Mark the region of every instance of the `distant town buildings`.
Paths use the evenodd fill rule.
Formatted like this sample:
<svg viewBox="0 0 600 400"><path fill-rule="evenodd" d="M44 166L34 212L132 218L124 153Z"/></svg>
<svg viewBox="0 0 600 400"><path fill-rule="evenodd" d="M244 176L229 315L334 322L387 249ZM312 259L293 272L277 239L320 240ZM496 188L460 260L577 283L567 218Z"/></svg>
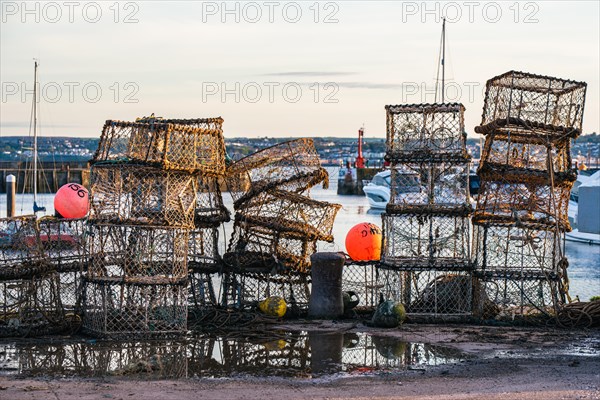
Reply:
<svg viewBox="0 0 600 400"><path fill-rule="evenodd" d="M39 137L38 141L39 155L41 161L54 162L86 161L90 159L97 148L98 138L50 137ZM328 166L353 165L357 154L357 138L318 137L314 139L315 145L324 166ZM572 150L573 162L577 162L578 167L591 168L597 168L600 164L600 134L582 135L574 144ZM0 162L28 161L32 156L32 138L24 136L13 136L11 137L0 137ZM289 138L263 138L236 138L226 139L227 152L234 161L242 158L258 150L291 139ZM378 167L382 165L385 152L385 139L382 134L382 138L365 138L363 145L363 155L368 162L370 167ZM467 143L467 148L473 159L477 161L480 157L480 148L481 144L479 138L468 138Z"/></svg>

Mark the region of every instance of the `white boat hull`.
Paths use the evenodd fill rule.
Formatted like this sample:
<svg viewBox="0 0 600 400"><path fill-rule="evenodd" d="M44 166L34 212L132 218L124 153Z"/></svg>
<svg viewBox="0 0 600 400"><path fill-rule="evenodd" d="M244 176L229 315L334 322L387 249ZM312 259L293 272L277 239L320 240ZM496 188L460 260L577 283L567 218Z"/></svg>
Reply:
<svg viewBox="0 0 600 400"><path fill-rule="evenodd" d="M574 229L574 230L565 234L565 240L575 242L586 243L592 245L600 245L600 234L587 233L583 232L579 232L578 229Z"/></svg>
<svg viewBox="0 0 600 400"><path fill-rule="evenodd" d="M390 199L391 194L389 188L383 186L373 185L367 185L362 188L368 200L370 207L376 209L385 209Z"/></svg>

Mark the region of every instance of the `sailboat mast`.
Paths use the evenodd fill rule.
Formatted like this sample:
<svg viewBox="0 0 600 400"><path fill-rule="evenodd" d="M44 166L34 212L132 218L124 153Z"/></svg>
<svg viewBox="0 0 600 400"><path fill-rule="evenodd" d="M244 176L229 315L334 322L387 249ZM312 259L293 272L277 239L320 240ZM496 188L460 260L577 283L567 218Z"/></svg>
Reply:
<svg viewBox="0 0 600 400"><path fill-rule="evenodd" d="M35 60L34 69L34 80L33 103L33 131L34 135L33 152L33 192L34 210L34 214L38 211L36 210L37 206L37 157L38 153L37 144L37 72L38 64Z"/></svg>
<svg viewBox="0 0 600 400"><path fill-rule="evenodd" d="M442 58L441 62L442 66L442 75L441 96L441 102L444 103L445 97L444 93L445 79L445 26L446 20L447 19L443 18L442 35Z"/></svg>

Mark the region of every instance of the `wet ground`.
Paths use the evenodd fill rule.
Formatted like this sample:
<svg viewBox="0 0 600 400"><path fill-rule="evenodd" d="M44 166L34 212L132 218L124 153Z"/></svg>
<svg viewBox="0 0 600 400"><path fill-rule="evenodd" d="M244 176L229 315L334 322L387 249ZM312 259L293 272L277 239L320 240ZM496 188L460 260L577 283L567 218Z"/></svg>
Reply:
<svg viewBox="0 0 600 400"><path fill-rule="evenodd" d="M56 337L32 340L0 341L0 399L158 399L299 398L490 398L529 399L577 398L600 399L600 330L566 330L549 327L509 327L454 325L424 325L408 324L398 329L374 329L356 322L300 321L271 327L261 332L241 330L227 333L196 333L185 340L112 342L80 337Z"/></svg>
<svg viewBox="0 0 600 400"><path fill-rule="evenodd" d="M364 332L346 332L292 331L275 330L263 333L196 334L184 341L146 341L132 342L97 340L83 337L22 340L0 344L0 375L10 376L55 378L74 377L82 378L114 376L140 377L154 379L257 377L281 377L310 378L336 374L369 373L423 368L463 362L470 357L458 349L438 344L408 342L401 338Z"/></svg>

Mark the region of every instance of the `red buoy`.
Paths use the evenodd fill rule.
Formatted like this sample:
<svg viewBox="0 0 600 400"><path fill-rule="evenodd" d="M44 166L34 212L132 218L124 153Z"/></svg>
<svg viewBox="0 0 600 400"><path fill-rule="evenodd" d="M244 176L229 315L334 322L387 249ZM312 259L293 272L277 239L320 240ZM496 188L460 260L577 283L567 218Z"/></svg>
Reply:
<svg viewBox="0 0 600 400"><path fill-rule="evenodd" d="M345 244L348 255L355 261L374 261L379 260L381 255L382 235L381 229L375 224L365 222L356 225L349 230L346 237Z"/></svg>
<svg viewBox="0 0 600 400"><path fill-rule="evenodd" d="M82 218L86 216L89 210L89 195L87 189L76 183L67 183L58 190L54 198L54 205L55 211L59 213L64 218L72 219L75 218Z"/></svg>

